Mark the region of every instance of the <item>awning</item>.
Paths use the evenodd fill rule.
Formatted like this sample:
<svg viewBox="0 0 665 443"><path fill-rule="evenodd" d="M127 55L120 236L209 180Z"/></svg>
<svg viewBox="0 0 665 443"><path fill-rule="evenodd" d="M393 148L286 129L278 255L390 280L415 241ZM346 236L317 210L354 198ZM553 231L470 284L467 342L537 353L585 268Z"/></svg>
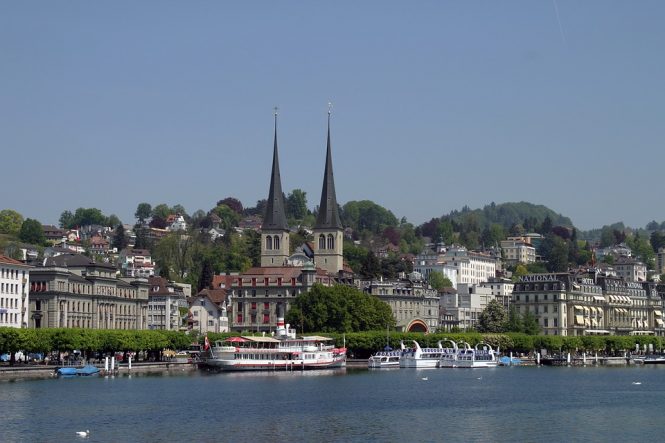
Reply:
<svg viewBox="0 0 665 443"><path fill-rule="evenodd" d="M658 310L655 310L654 313L654 315L658 316L662 316L662 311Z"/></svg>
<svg viewBox="0 0 665 443"><path fill-rule="evenodd" d="M655 319L656 324L660 326L663 326L663 320L661 319Z"/></svg>
<svg viewBox="0 0 665 443"><path fill-rule="evenodd" d="M604 312L602 308L597 308L598 312L598 316L601 317L602 317Z"/></svg>
<svg viewBox="0 0 665 443"><path fill-rule="evenodd" d="M591 324L593 327L597 327L598 325L598 323L596 319L594 318L591 319Z"/></svg>
<svg viewBox="0 0 665 443"><path fill-rule="evenodd" d="M588 312L590 311L588 307L584 306L586 307L583 307L584 312Z"/></svg>
<svg viewBox="0 0 665 443"><path fill-rule="evenodd" d="M584 325L588 327L589 325L590 327L590 319L586 318L584 318Z"/></svg>
<svg viewBox="0 0 665 443"><path fill-rule="evenodd" d="M579 305L574 305L574 309L579 310L583 310L583 307Z"/></svg>
<svg viewBox="0 0 665 443"><path fill-rule="evenodd" d="M595 296L594 294L593 299L596 301L605 301L605 298L602 296Z"/></svg>
<svg viewBox="0 0 665 443"><path fill-rule="evenodd" d="M580 325L584 325L584 319L582 315L575 315L575 324Z"/></svg>
<svg viewBox="0 0 665 443"><path fill-rule="evenodd" d="M592 314L596 314L597 310L595 307L590 307L590 310Z"/></svg>

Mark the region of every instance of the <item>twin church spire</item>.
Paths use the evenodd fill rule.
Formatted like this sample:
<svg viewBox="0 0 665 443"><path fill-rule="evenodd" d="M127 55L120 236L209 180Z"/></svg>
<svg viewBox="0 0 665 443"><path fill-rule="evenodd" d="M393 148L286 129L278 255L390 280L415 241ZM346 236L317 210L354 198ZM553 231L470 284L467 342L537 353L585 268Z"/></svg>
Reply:
<svg viewBox="0 0 665 443"><path fill-rule="evenodd" d="M314 228L314 256L315 266L320 267L330 273L337 274L343 267L342 247L343 241L343 229L339 214L335 190L331 150L330 123L331 112L329 108L328 114L327 145L326 158L320 204L317 218ZM287 262L289 254L289 230L286 215L280 176L277 141L277 109L275 109L275 128L273 158L270 187L262 230L261 267L282 266Z"/></svg>

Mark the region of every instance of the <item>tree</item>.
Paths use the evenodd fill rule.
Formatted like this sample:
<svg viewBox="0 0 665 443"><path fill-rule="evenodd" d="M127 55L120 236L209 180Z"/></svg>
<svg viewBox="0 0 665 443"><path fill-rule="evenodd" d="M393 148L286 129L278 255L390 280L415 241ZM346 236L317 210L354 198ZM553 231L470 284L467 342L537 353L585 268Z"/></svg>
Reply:
<svg viewBox="0 0 665 443"><path fill-rule="evenodd" d="M206 288L210 288L212 286L212 282L214 275L213 264L211 258L206 256L203 260L202 265L201 273L198 282L198 292Z"/></svg>
<svg viewBox="0 0 665 443"><path fill-rule="evenodd" d="M370 250L365 257L365 260L362 262L360 272L364 277L368 278L372 278L377 277L381 275L381 268L380 263L375 254Z"/></svg>
<svg viewBox="0 0 665 443"><path fill-rule="evenodd" d="M120 224L116 227L112 241L112 247L117 248L118 252L128 246L129 240L127 236L123 225Z"/></svg>
<svg viewBox="0 0 665 443"><path fill-rule="evenodd" d="M445 244L449 245L454 242L454 232L453 227L451 221L447 219L443 219L436 227L436 229L432 241L437 242L441 241Z"/></svg>
<svg viewBox="0 0 665 443"><path fill-rule="evenodd" d="M373 295L366 294L355 288L341 285L326 287L316 283L309 291L300 295L292 302L291 307L286 316L286 321L294 325L299 325L303 332L355 332L375 330L383 330L387 327L393 327L395 323L390 306Z"/></svg>
<svg viewBox="0 0 665 443"><path fill-rule="evenodd" d="M441 292L444 288L449 287L453 287L453 285L449 278L445 276L442 272L433 271L429 275L429 283L431 287L439 292Z"/></svg>
<svg viewBox="0 0 665 443"><path fill-rule="evenodd" d="M658 231L653 231L650 237L650 241L653 251L658 252L660 248L665 246L665 233Z"/></svg>
<svg viewBox="0 0 665 443"><path fill-rule="evenodd" d="M108 221L100 209L96 208L77 208L74 214L73 219L73 226L67 226L67 228L72 228L75 226L104 225Z"/></svg>
<svg viewBox="0 0 665 443"><path fill-rule="evenodd" d="M342 211L343 225L348 226L359 232L366 230L379 235L386 226L398 226L398 221L392 212L377 204L371 201L365 200L363 201L352 201L348 202L343 206Z"/></svg>
<svg viewBox="0 0 665 443"><path fill-rule="evenodd" d="M66 210L61 213L59 220L59 226L64 229L68 229L74 226L74 216L72 212L68 210Z"/></svg>
<svg viewBox="0 0 665 443"><path fill-rule="evenodd" d="M523 325L521 317L515 306L511 305L509 309L508 316L507 320L504 326L504 332L523 332Z"/></svg>
<svg viewBox="0 0 665 443"><path fill-rule="evenodd" d="M40 222L36 220L28 218L22 223L19 235L20 240L27 243L40 245L46 243L46 239L43 228Z"/></svg>
<svg viewBox="0 0 665 443"><path fill-rule="evenodd" d="M476 329L480 332L493 333L498 333L503 332L506 321L508 317L505 310L500 302L493 298L488 304L484 310L480 313Z"/></svg>
<svg viewBox="0 0 665 443"><path fill-rule="evenodd" d="M5 209L0 212L0 233L5 234L14 235L18 235L21 229L24 219L22 215L16 211L9 209Z"/></svg>
<svg viewBox="0 0 665 443"><path fill-rule="evenodd" d="M111 214L108 218L106 224L111 227L116 227L123 224L122 223L121 221L115 214Z"/></svg>
<svg viewBox="0 0 665 443"><path fill-rule="evenodd" d="M139 204L136 209L135 216L138 220L139 224L144 224L148 218L150 218L152 214L152 208L150 204L144 202Z"/></svg>
<svg viewBox="0 0 665 443"><path fill-rule="evenodd" d="M286 197L286 214L289 219L301 220L308 214L306 192L299 189L295 189Z"/></svg>
<svg viewBox="0 0 665 443"><path fill-rule="evenodd" d="M241 202L237 198L231 197L227 197L217 202L216 206L225 205L238 214L242 214L243 212L243 206Z"/></svg>
<svg viewBox="0 0 665 443"><path fill-rule="evenodd" d="M152 209L152 217L158 217L164 220L166 220L171 213L172 213L170 208L165 204L159 204Z"/></svg>
<svg viewBox="0 0 665 443"><path fill-rule="evenodd" d="M226 230L229 230L239 225L240 220L240 214L236 212L228 206L223 203L215 208L211 211L221 218L221 227Z"/></svg>
<svg viewBox="0 0 665 443"><path fill-rule="evenodd" d="M540 333L541 329L538 323L536 316L532 313L528 311L523 315L522 319L522 323L523 327L522 332L523 332L529 335L537 335Z"/></svg>

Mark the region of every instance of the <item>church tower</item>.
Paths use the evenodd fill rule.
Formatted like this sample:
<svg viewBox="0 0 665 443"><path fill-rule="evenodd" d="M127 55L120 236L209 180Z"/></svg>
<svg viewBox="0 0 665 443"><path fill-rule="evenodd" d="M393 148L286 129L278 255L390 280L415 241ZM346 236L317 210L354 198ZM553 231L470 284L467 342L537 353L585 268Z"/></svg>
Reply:
<svg viewBox="0 0 665 443"><path fill-rule="evenodd" d="M331 112L329 108L328 115L327 150L321 198L316 223L313 229L314 235L314 259L316 267L323 269L332 274L336 274L343 269L343 227L339 216L335 190L331 151L330 130L330 118Z"/></svg>
<svg viewBox="0 0 665 443"><path fill-rule="evenodd" d="M289 230L286 216L280 175L277 142L277 110L275 110L275 126L273 159L269 193L266 206L266 210L262 226L261 239L261 267L270 267L285 266L289 253Z"/></svg>

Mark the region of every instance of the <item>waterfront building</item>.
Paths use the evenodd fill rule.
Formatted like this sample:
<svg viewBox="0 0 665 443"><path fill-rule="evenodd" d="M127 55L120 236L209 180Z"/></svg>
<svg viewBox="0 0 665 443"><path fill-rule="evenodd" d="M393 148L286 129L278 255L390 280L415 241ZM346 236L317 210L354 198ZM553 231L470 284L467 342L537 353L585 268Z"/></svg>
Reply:
<svg viewBox="0 0 665 443"><path fill-rule="evenodd" d="M181 317L180 308L188 308L187 300L182 290L162 277L151 277L147 279L150 286L148 304L148 329L173 330L179 330L181 325Z"/></svg>
<svg viewBox="0 0 665 443"><path fill-rule="evenodd" d="M359 289L367 293L375 296L389 305L396 321L396 330L407 332L435 332L439 325L439 312L440 298L438 292L429 286L423 275L415 271L407 275L403 275L398 279L384 279L358 280Z"/></svg>
<svg viewBox="0 0 665 443"><path fill-rule="evenodd" d="M98 263L85 256L76 254L64 254L45 259L44 265L33 268L31 274L28 324L32 328L57 328L128 329L148 329L147 315L149 286L147 280L135 280L127 281L117 278L115 266L104 263Z"/></svg>
<svg viewBox="0 0 665 443"><path fill-rule="evenodd" d="M203 289L194 297L190 298L189 305L189 315L188 326L190 330L200 334L229 332L229 319L227 313L227 291L223 289Z"/></svg>
<svg viewBox="0 0 665 443"><path fill-rule="evenodd" d="M275 114L275 126L272 167L265 215L261 226L261 266L251 268L241 274L230 274L225 284L227 291L226 301L232 330L272 331L276 328L278 316L288 312L291 300L317 283L327 286L339 283L352 284L352 273L343 263L343 243L341 223L337 209L332 162L330 135L330 116L329 112L326 160L319 212L314 231L313 261L301 253L290 255L290 230L287 222L281 182L277 140L277 114Z"/></svg>
<svg viewBox="0 0 665 443"><path fill-rule="evenodd" d="M532 274L521 277L513 292L513 303L521 314L529 312L535 315L545 335L577 336L598 334L605 335L665 335L662 318L663 301L659 295L654 284L648 283L627 282L619 278L600 275L594 269L589 272L576 274L561 273L541 274Z"/></svg>
<svg viewBox="0 0 665 443"><path fill-rule="evenodd" d="M28 326L28 315L29 295L28 290L30 282L30 271L32 267L12 258L0 254L0 327L7 327L22 328Z"/></svg>
<svg viewBox="0 0 665 443"><path fill-rule="evenodd" d="M441 299L442 317L448 317L445 322L446 327L441 329L450 329L451 324L462 330L474 329L477 324L480 314L495 297L489 288L480 286L475 284L459 283L456 291L444 293Z"/></svg>

